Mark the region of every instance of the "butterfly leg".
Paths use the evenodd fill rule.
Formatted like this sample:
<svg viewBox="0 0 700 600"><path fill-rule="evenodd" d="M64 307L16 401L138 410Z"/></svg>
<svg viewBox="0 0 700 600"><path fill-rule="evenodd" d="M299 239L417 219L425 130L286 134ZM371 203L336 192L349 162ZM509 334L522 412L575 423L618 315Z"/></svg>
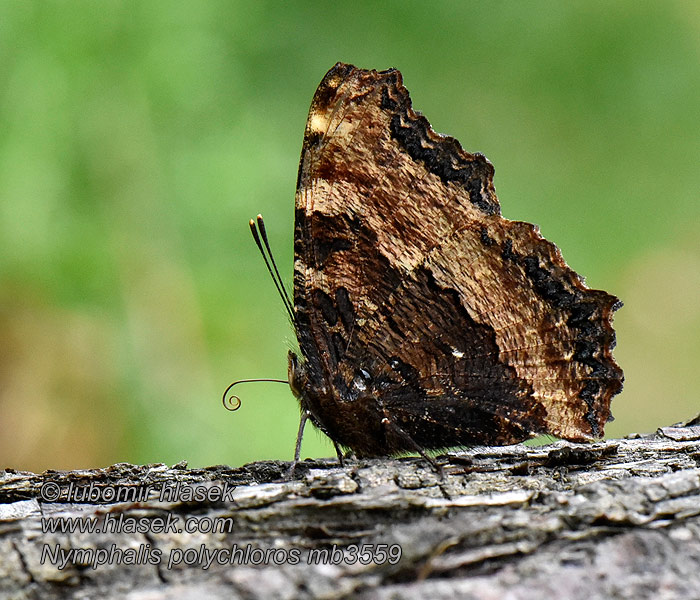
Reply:
<svg viewBox="0 0 700 600"><path fill-rule="evenodd" d="M444 479L444 473L441 465L438 464L429 456L425 452L410 436L410 435L398 425L385 416L382 420L382 425L392 433L396 435L406 442L412 450L416 452L431 465L432 469L439 475L441 479Z"/></svg>
<svg viewBox="0 0 700 600"><path fill-rule="evenodd" d="M300 459L300 454L302 442L303 434L305 427L305 425L310 416L310 412L305 410L301 415L297 437L296 442L294 456L294 464L298 463Z"/></svg>
<svg viewBox="0 0 700 600"><path fill-rule="evenodd" d="M339 445L335 440L331 440L333 441L334 449L335 449L340 466L343 467L345 466L345 462L344 457L342 450Z"/></svg>
<svg viewBox="0 0 700 600"><path fill-rule="evenodd" d="M294 456L294 458L288 472L288 477L293 477L296 467L300 460L300 456L303 434L306 423L310 416L310 411L303 410L301 414L298 432L297 435Z"/></svg>

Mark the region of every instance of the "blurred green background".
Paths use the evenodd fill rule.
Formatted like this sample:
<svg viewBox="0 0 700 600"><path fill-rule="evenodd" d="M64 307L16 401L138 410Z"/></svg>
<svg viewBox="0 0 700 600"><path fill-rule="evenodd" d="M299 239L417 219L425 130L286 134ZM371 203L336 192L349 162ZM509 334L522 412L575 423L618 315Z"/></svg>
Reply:
<svg viewBox="0 0 700 600"><path fill-rule="evenodd" d="M236 414L223 411L219 396L231 380L247 377L286 377L286 352L293 333L249 233L247 219L263 212L278 261L291 286L293 195L304 126L311 97L322 76L338 59L366 68L400 67L415 104L439 131L456 136L467 150L484 152L497 168L495 182L505 217L535 222L590 285L617 294L626 304L616 317L618 360L626 372L626 390L612 402L617 420L606 429L609 436L651 430L691 416L700 410L700 3L675 1L391 2L113 2L3 1L0 7L0 465L22 469L97 467L118 461L237 465L256 459L292 457L299 406L285 385L243 386L243 406ZM307 430L303 456L334 455L324 437Z"/></svg>

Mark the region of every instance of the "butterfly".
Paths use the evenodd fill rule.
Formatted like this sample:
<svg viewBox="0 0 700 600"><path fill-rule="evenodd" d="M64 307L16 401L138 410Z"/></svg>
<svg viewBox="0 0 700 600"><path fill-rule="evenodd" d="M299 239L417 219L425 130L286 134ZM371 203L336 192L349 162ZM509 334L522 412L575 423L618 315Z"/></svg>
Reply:
<svg viewBox="0 0 700 600"><path fill-rule="evenodd" d="M398 69L375 72L339 62L325 75L312 99L304 136L295 200L293 303L287 295L275 264L273 275L295 329L299 352L289 352L288 382L303 412L294 457L298 462L304 426L308 419L332 440L342 463L342 448L361 456L382 456L477 444L507 446L544 433L579 442L601 437L611 416L610 399L622 389L623 373L611 354L616 341L611 316L622 305L614 295L587 287L581 277L566 265L558 248L540 235L537 225L503 219L493 183L494 166L481 154L466 152L455 138L435 133L426 118L414 110ZM250 225L262 254L270 253L262 217Z"/></svg>

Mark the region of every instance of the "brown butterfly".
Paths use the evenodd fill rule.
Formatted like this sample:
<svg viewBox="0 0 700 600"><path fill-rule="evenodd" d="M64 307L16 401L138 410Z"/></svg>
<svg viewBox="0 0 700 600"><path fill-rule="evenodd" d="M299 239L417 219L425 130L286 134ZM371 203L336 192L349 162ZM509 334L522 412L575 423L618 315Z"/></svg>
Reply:
<svg viewBox="0 0 700 600"><path fill-rule="evenodd" d="M276 283L295 327L300 353L289 352L289 385L300 403L302 414L295 456L298 461L304 424L308 419L334 442L339 458L344 447L363 457L475 444L506 445L547 433L577 442L602 437L605 423L612 419L609 402L622 388L623 374L612 355L615 339L611 314L622 305L614 295L587 287L580 276L567 266L556 246L542 238L536 225L503 219L493 184L493 166L482 154L465 152L456 139L435 133L426 118L413 109L399 70L369 71L338 62L324 77L313 98L306 126L296 191L294 249L294 298L291 304L273 261ZM261 216L257 218L261 237L250 223L260 249L270 251Z"/></svg>

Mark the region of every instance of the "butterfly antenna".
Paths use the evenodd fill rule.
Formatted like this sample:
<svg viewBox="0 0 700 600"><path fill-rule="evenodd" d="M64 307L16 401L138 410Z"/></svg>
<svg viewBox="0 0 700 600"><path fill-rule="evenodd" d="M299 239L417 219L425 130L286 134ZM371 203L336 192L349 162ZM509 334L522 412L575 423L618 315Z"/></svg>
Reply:
<svg viewBox="0 0 700 600"><path fill-rule="evenodd" d="M293 306L282 279L280 275L269 244L264 221L262 215L257 215L257 222L260 233L260 235L269 255L276 275L280 284L286 300L287 305L291 307Z"/></svg>
<svg viewBox="0 0 700 600"><path fill-rule="evenodd" d="M233 387L241 383L260 382L274 382L288 384L288 380L262 378L260 379L247 379L237 380L228 386L223 394L222 401L224 408L230 411L235 411L239 409L241 405L241 401L238 395L234 395L228 396L228 394Z"/></svg>
<svg viewBox="0 0 700 600"><path fill-rule="evenodd" d="M255 220L251 219L249 223L252 234L258 248L264 260L265 264L278 292L292 323L296 322L294 315L293 306L280 275L269 244L262 215L257 215L257 228Z"/></svg>

